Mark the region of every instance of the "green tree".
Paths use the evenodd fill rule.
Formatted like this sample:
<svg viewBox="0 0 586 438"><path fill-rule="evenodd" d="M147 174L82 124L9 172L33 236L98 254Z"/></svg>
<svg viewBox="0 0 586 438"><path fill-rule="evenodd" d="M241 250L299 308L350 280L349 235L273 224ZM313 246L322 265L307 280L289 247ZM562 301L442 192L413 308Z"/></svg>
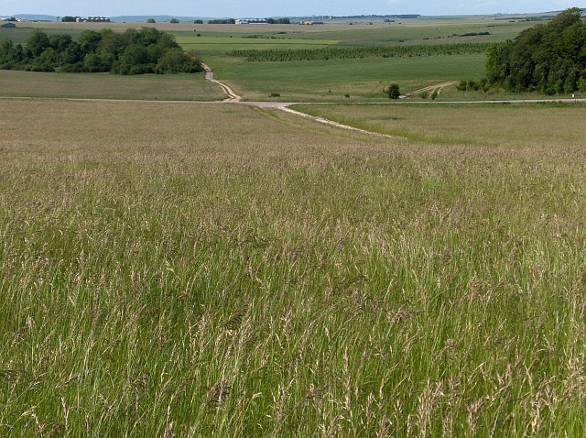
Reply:
<svg viewBox="0 0 586 438"><path fill-rule="evenodd" d="M395 83L393 83L388 86L386 90L386 94L388 94L389 98L395 100L400 98L401 94L399 85Z"/></svg>
<svg viewBox="0 0 586 438"><path fill-rule="evenodd" d="M30 37L27 42L27 49L31 52L33 56L37 57L41 55L50 45L49 37L43 31L35 30Z"/></svg>
<svg viewBox="0 0 586 438"><path fill-rule="evenodd" d="M146 20L146 23L153 24L157 23L155 22L157 21L153 18L150 18Z"/></svg>
<svg viewBox="0 0 586 438"><path fill-rule="evenodd" d="M155 67L154 71L159 74L170 73L188 73L201 71L201 65L195 56L187 54L180 49L172 49L166 51Z"/></svg>
<svg viewBox="0 0 586 438"><path fill-rule="evenodd" d="M580 72L586 68L586 24L582 20L582 11L574 7L560 14L548 23L539 25L524 31L514 40L495 45L488 50L486 69L489 84L498 84L511 91L539 90L546 92L569 93L575 91Z"/></svg>
<svg viewBox="0 0 586 438"><path fill-rule="evenodd" d="M103 36L99 33L94 31L84 31L81 36L79 42L81 49L84 54L95 52L100 44Z"/></svg>
<svg viewBox="0 0 586 438"><path fill-rule="evenodd" d="M87 31L82 34L78 43L68 35L52 35L48 37L45 33L37 31L32 34L26 46L16 45L11 41L0 42L0 69L19 69L39 71L90 72L110 71L119 74L134 74L153 73L156 67L158 73L196 72L201 70L200 63L195 55L185 53L177 43L173 35L151 28L138 30L131 29L123 33L117 33L110 30L103 30L99 32Z"/></svg>
<svg viewBox="0 0 586 438"><path fill-rule="evenodd" d="M581 77L579 81L578 82L578 89L580 93L586 93L586 77Z"/></svg>

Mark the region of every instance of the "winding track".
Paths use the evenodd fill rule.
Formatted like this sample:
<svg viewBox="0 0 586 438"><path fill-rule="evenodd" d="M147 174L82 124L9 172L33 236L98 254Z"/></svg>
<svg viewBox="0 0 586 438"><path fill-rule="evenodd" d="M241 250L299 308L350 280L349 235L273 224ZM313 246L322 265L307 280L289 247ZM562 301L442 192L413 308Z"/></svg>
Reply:
<svg viewBox="0 0 586 438"><path fill-rule="evenodd" d="M171 103L175 104L198 105L237 104L263 109L273 109L278 110L314 121L328 126L382 138L397 138L390 135L370 131L339 123L332 120L304 113L291 108L292 105L336 105L332 102L296 102L292 103L282 102L242 102L242 97L235 92L230 86L214 78L214 71L206 64L201 64L205 72L205 79L219 86L226 93L226 98L221 101L193 101L159 100L123 99L77 98L46 97L41 98L33 97L14 97L0 96L0 100L43 100L85 102L124 102L128 103L135 102L166 104ZM448 104L453 105L504 104L527 104L552 103L569 104L586 103L586 98L574 99L543 99L472 101L452 101L446 102L410 101L359 103L354 105L390 106L395 105L429 105ZM418 91L419 92L439 87L435 85ZM443 89L449 83L443 83L438 86Z"/></svg>
<svg viewBox="0 0 586 438"><path fill-rule="evenodd" d="M239 103L241 100L241 96L234 92L234 91L231 87L224 83L215 79L214 76L214 72L206 63L200 63L205 72L205 79L221 87L228 97L223 102L230 103Z"/></svg>
<svg viewBox="0 0 586 438"><path fill-rule="evenodd" d="M206 64L202 64L205 71L205 79L218 85L224 90L228 97L221 102L226 103L237 103L263 109L276 109L291 114L311 120L318 123L337 128L383 138L397 138L390 135L367 130L344 124L325 118L311 115L291 108L293 104L314 105L330 105L333 103L304 103L266 102L242 102L242 97L237 94L230 86L214 78L214 71ZM575 103L586 102L586 99L542 99L538 100L504 100L482 101L425 102L410 102L402 101L382 103L363 103L359 105L404 105L408 104L415 105L452 104L460 105L483 104L515 104L538 103L562 103L571 104ZM409 94L408 97L424 92L432 92L437 91L438 95L443 89L456 83L457 82L445 82L421 89Z"/></svg>

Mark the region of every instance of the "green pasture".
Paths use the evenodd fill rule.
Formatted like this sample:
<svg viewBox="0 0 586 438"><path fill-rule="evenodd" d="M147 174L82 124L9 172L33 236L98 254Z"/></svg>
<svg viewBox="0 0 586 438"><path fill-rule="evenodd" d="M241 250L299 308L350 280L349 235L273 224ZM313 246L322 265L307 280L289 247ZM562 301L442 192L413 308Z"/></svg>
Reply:
<svg viewBox="0 0 586 438"><path fill-rule="evenodd" d="M431 83L464 79L480 79L484 72L484 55L458 55L456 56L437 56L387 59L383 58L375 58L360 60L343 60L273 63L252 63L233 58L215 57L210 59L211 65L215 68L218 78L229 83L246 98L251 100L266 99L272 93L280 94L280 100L289 101L300 101L386 99L381 90L390 82L400 83L403 92L416 90ZM350 98L344 97L348 94Z"/></svg>
<svg viewBox="0 0 586 438"><path fill-rule="evenodd" d="M0 71L0 88L2 96L10 97L69 98L151 100L165 100L206 101L221 100L224 96L221 90L215 85L204 80L203 74L121 76L104 73L81 74L67 73L49 73L14 71Z"/></svg>
<svg viewBox="0 0 586 438"><path fill-rule="evenodd" d="M204 56L209 55L225 54L234 50L251 49L261 50L270 49L297 49L318 48L336 44L337 40L287 38L267 35L260 35L256 38L237 36L209 36L202 34L198 38L197 34L187 35L182 33L176 35L177 42L186 50L192 50Z"/></svg>

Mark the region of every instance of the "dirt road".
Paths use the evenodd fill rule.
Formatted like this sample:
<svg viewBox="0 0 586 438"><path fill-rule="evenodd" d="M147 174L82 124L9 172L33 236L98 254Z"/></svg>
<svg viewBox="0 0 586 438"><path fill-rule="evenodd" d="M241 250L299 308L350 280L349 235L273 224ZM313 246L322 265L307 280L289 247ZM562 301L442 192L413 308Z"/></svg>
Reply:
<svg viewBox="0 0 586 438"><path fill-rule="evenodd" d="M232 103L236 103L241 101L241 96L238 95L231 87L224 83L215 79L214 76L214 71L206 64L202 62L202 66L205 72L205 79L221 87L224 92L226 93L227 97L223 102Z"/></svg>
<svg viewBox="0 0 586 438"><path fill-rule="evenodd" d="M227 97L221 101L189 101L167 100L116 99L72 98L49 97L45 98L27 97L8 97L0 96L0 100L45 100L89 102L137 102L159 104L210 105L227 104L238 104L263 109L271 109L278 110L314 121L321 124L337 128L383 138L396 138L392 136L363 129L304 113L291 108L294 105L336 105L336 102L313 102L309 103L297 102L292 103L284 102L242 102L242 98L228 85L214 78L214 72L208 65L202 64L205 71L205 79L221 87ZM405 100L397 101L365 103L357 103L353 105L382 105L386 106L399 105L480 105L485 104L489 105L500 104L529 104L550 103L569 104L586 103L585 98L577 99L572 99L495 100L487 101L457 101L443 102L423 101L419 100L415 101ZM454 82L445 82L415 91L411 95L443 89L454 84Z"/></svg>

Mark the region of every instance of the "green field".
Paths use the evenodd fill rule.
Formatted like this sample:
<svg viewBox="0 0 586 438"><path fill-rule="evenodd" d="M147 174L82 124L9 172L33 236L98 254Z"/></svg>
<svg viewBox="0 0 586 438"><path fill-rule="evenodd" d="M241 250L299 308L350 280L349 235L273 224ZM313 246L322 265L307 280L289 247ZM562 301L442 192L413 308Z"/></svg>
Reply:
<svg viewBox="0 0 586 438"><path fill-rule="evenodd" d="M0 101L0 436L288 436L583 436L586 432L586 227L586 154L582 138L585 107L384 108L369 115L349 106L330 108L354 118L376 118L387 129L422 130L421 137L397 132L397 140L365 136L327 127L294 116L235 105L88 102Z"/></svg>
<svg viewBox="0 0 586 438"><path fill-rule="evenodd" d="M11 71L0 71L0 93L2 97L37 97L44 98L48 97L146 100L168 100L203 101L220 100L225 97L221 90L215 85L205 81L202 74L180 75L159 75L125 76L98 73L94 74L48 73Z"/></svg>
<svg viewBox="0 0 586 438"><path fill-rule="evenodd" d="M216 70L218 78L230 83L241 94L249 100L268 100L270 93L278 93L282 96L275 100L295 101L387 100L382 89L391 82L398 82L404 92L415 90L432 83L462 79L480 79L483 75L484 55L456 55L454 56L439 56L389 59L381 58L300 62L268 63L232 62L219 58L210 59ZM346 94L350 95L350 99L346 98Z"/></svg>
<svg viewBox="0 0 586 438"><path fill-rule="evenodd" d="M355 30L350 26L340 29L301 35L300 38L306 38L317 39L321 38L338 40L343 46L381 46L407 44L440 44L470 42L497 42L512 38L525 29L535 25L535 23L519 22L514 23L491 20L420 20L412 22L407 22L403 24L392 24L384 26L377 26ZM492 35L463 37L458 35L469 33L478 33L481 32L488 32Z"/></svg>
<svg viewBox="0 0 586 438"><path fill-rule="evenodd" d="M272 38L268 38L264 37L254 38L219 36L201 36L203 37L184 36L180 33L177 37L177 42L183 46L185 50L194 50L203 56L218 54L223 55L232 51L242 49L251 50L255 49L259 50L289 48L314 48L325 47L338 43L334 40L310 39Z"/></svg>
<svg viewBox="0 0 586 438"><path fill-rule="evenodd" d="M313 32L302 32L303 26L289 26L279 32L270 32L266 27L257 34L257 39L214 32L208 35L203 29L199 38L192 32L177 33L179 42L186 48L200 53L215 70L219 79L227 82L247 100L267 100L271 94L281 94L273 100L289 101L307 101L384 100L383 88L391 82L398 82L406 93L438 82L481 79L484 74L484 57L478 54L394 59L340 60L275 63L271 62L250 64L244 57L234 57L227 55L234 50L303 49L325 47L381 47L422 44L448 44L494 42L514 37L517 33L533 24L490 21L433 21L420 21L403 25L347 26L339 25L331 30L327 25ZM468 37L458 37L453 35L490 31L490 36Z"/></svg>
<svg viewBox="0 0 586 438"><path fill-rule="evenodd" d="M19 27L15 29L0 29L0 42L7 40L12 40L16 43L20 43L24 44L28 40L32 33L34 29L31 27L24 27L20 24ZM64 34L70 35L74 38L79 38L81 31L69 29L61 29L43 28L42 30L49 35L53 35Z"/></svg>
<svg viewBox="0 0 586 438"><path fill-rule="evenodd" d="M583 136L580 126L586 114L586 106L581 104L573 105L538 104L448 105L316 105L307 106L298 105L293 108L304 112L370 131L386 134L419 144L440 144L451 145L466 144L472 146L530 147L534 145L556 145L568 147L581 144Z"/></svg>
<svg viewBox="0 0 586 438"><path fill-rule="evenodd" d="M329 47L387 47L405 45L424 45L498 42L512 37L535 23L504 21L478 17L471 19L445 19L408 20L403 23L381 24L357 23L353 26L343 23L315 26L281 25L270 26L194 25L184 23L179 25L157 24L158 28L173 32L183 48L197 52L216 72L216 78L227 82L246 100L268 100L271 94L281 94L275 100L299 102L384 100L383 88L391 82L400 83L404 94L433 84L451 81L482 79L484 72L485 57L479 54L404 58L376 58L365 60L339 60L272 63L250 63L243 57L229 56L235 50L306 49ZM52 33L66 32L76 37L84 30L108 27L121 31L142 24L78 24L74 23L34 24L27 23L14 30L0 31L0 40L11 35L18 41L23 42L36 27ZM486 36L463 36L461 35L488 32ZM462 96L452 92L450 98L459 100ZM445 90L446 97L451 90Z"/></svg>

